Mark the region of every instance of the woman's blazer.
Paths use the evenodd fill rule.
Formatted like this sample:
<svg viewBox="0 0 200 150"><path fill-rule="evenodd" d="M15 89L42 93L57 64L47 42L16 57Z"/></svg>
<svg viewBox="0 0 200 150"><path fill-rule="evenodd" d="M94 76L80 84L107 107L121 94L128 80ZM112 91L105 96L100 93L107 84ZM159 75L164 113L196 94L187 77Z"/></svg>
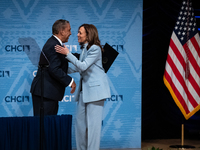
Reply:
<svg viewBox="0 0 200 150"><path fill-rule="evenodd" d="M86 103L94 101L97 101L111 97L109 84L108 81L107 75L104 70L102 66L102 55L100 47L96 45L92 45L88 50L86 49L87 45L85 43L82 54L80 56L80 60L77 59L73 54L69 53L66 57L76 68L75 70L70 68L69 67L68 73L77 72L77 71L80 73L81 77L79 86L78 90L75 95L75 101L78 101L79 95L81 88L81 83L82 81L83 102Z"/></svg>

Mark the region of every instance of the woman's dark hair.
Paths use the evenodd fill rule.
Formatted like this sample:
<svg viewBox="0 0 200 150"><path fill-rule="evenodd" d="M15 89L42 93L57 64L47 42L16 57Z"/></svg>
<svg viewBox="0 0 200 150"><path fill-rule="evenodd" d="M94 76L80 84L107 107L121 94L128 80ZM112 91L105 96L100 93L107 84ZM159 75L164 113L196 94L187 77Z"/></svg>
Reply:
<svg viewBox="0 0 200 150"><path fill-rule="evenodd" d="M96 27L92 24L83 24L78 28L81 29L79 28L84 27L84 30L85 28L88 43L87 50L93 45L95 44L96 45L100 47L102 52L103 50L103 49L100 42L98 34L98 31Z"/></svg>

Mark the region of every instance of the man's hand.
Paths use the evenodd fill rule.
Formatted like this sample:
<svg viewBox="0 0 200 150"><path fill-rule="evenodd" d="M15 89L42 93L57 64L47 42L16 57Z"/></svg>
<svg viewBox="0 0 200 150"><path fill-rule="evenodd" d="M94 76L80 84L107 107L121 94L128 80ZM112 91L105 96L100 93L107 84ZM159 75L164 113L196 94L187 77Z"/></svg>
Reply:
<svg viewBox="0 0 200 150"><path fill-rule="evenodd" d="M76 82L75 84L74 80L71 86L71 92L69 93L73 94L75 92L76 86Z"/></svg>

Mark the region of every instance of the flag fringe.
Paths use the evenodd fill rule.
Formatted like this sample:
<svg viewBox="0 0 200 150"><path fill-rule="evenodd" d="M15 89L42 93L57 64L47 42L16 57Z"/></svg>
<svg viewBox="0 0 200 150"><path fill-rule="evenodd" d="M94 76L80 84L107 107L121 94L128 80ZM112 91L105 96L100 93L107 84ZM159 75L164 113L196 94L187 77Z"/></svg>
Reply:
<svg viewBox="0 0 200 150"><path fill-rule="evenodd" d="M169 83L165 77L164 75L163 77L164 83L166 87L167 87L169 91L177 106L178 106L185 118L187 120L193 115L200 109L200 105L199 105L192 110L194 111L189 112L191 113L186 114L185 110L176 96L174 92Z"/></svg>

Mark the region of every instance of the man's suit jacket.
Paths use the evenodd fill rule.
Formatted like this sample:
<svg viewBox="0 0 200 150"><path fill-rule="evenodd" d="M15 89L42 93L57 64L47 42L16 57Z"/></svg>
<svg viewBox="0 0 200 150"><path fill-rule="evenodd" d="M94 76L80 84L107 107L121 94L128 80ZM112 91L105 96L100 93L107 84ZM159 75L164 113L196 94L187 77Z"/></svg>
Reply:
<svg viewBox="0 0 200 150"><path fill-rule="evenodd" d="M43 53L42 54L41 52L39 65L43 65L44 64L48 65L48 67L44 68L44 95L42 95L46 98L58 101L61 101L64 95L65 89L70 83L72 79L71 77L67 75L68 67L68 62L65 58L65 55L64 55L57 53L56 52L54 46L57 45L55 44L60 45L60 42L53 36L47 40L47 41L42 50ZM36 77L33 79L30 92L35 95L41 96L41 67L38 67L38 69Z"/></svg>
<svg viewBox="0 0 200 150"><path fill-rule="evenodd" d="M102 66L102 56L100 47L96 45L92 45L89 50L86 50L86 48L87 44L85 44L83 49L84 53L81 54L80 59L83 59L79 61L73 54L69 53L66 57L76 68L74 69L70 68L68 73L72 73L77 71L80 72L81 76L82 83L83 101L85 103L105 99L110 97L110 89L107 77L107 75L104 70ZM75 101L78 101L80 91L81 87L81 84L79 84L79 87L77 92L76 93L75 97Z"/></svg>

